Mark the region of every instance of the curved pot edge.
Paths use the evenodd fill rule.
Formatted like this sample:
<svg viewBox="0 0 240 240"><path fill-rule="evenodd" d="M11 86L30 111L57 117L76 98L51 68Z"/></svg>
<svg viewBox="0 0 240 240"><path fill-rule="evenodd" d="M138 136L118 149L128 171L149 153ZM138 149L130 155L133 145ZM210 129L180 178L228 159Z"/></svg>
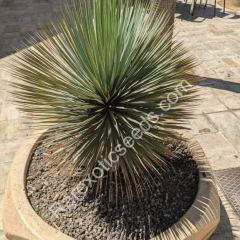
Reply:
<svg viewBox="0 0 240 240"><path fill-rule="evenodd" d="M211 167L209 165L204 152L202 148L198 142L195 138L190 132L186 131L181 131L179 135L188 142L188 147L194 158L197 162L199 169L200 176L199 187L197 195L194 202L190 208L180 220L175 224L160 235L160 238L156 238L153 240L159 239L168 240L172 239L189 240L205 240L209 238L214 232L218 225L220 221L220 202L218 194Z"/></svg>
<svg viewBox="0 0 240 240"><path fill-rule="evenodd" d="M73 239L47 224L34 210L31 205L27 197L26 190L26 176L33 152L38 144L39 140L41 140L45 131L37 131L29 137L23 145L19 149L16 153L14 160L11 167L10 173L8 178L6 191L3 202L4 206L3 219L3 229L5 234L8 239L19 240L51 240L55 239L68 240L73 240Z"/></svg>
<svg viewBox="0 0 240 240"><path fill-rule="evenodd" d="M10 240L53 240L57 239L62 240L75 240L47 224L36 212L35 212L30 204L26 194L26 176L31 158L39 139L41 139L45 131L38 131L28 139L16 153L14 160L12 164L5 193L4 200L3 226L6 237ZM178 222L157 237L156 237L151 240L201 240L209 239L208 238L215 230L220 220L220 204L218 195L211 172L206 164L205 154L194 138L182 134L183 137L187 138L190 142L191 148L194 148L192 153L197 154L199 160L200 176L199 188L198 193L194 202L190 209L186 213Z"/></svg>

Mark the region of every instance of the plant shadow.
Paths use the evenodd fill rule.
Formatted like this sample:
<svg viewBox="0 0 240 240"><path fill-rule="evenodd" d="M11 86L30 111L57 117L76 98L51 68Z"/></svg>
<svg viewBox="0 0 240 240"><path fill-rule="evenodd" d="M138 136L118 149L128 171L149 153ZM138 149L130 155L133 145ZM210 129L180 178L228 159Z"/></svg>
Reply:
<svg viewBox="0 0 240 240"><path fill-rule="evenodd" d="M232 228L229 217L224 206L223 205L221 200L220 205L220 213L221 219L220 217L220 222L215 232L211 238L209 239L212 240L217 240L221 239L221 237L220 235L224 233L225 234L226 234L228 240L232 240L236 239L233 233L232 232Z"/></svg>
<svg viewBox="0 0 240 240"><path fill-rule="evenodd" d="M59 11L60 7L64 0L24 0L20 1L14 0L0 0L0 37L0 59L16 52L24 48L25 47L24 42L39 31L41 31L45 25L54 20L56 16Z"/></svg>
<svg viewBox="0 0 240 240"><path fill-rule="evenodd" d="M208 87L217 89L230 91L236 93L240 93L240 83L228 81L220 79L215 78L203 77L198 77L197 85L203 87Z"/></svg>
<svg viewBox="0 0 240 240"><path fill-rule="evenodd" d="M190 2L190 3L185 4L183 1L180 1L178 0L176 4L176 17L182 20L196 22L202 22L206 20L207 19L213 19L214 17L230 19L239 19L240 17L240 15L239 15L235 13L226 13L228 12L223 13L223 9L218 6L216 8L216 16L214 13L214 5L212 4L208 4L205 8L203 3L203 5L197 4L193 15L190 14L190 10L191 6L191 1L187 1Z"/></svg>

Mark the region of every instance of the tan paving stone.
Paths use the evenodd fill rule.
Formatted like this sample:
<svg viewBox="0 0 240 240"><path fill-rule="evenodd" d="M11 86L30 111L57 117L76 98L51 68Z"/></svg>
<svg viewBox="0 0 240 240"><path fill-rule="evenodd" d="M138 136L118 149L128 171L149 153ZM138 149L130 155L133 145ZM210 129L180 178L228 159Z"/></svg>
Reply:
<svg viewBox="0 0 240 240"><path fill-rule="evenodd" d="M222 58L222 61L228 65L232 67L235 66L236 67L240 66L240 64L233 58L235 57L224 57L226 58Z"/></svg>
<svg viewBox="0 0 240 240"><path fill-rule="evenodd" d="M7 239L4 235L4 234L0 232L0 240L7 240Z"/></svg>
<svg viewBox="0 0 240 240"><path fill-rule="evenodd" d="M0 158L0 163L9 163L13 161L15 154L16 150L11 151L7 150L6 151L6 152L1 153ZM19 143L19 145L18 148L20 145Z"/></svg>
<svg viewBox="0 0 240 240"><path fill-rule="evenodd" d="M18 139L7 141L9 142L1 142L0 147L0 163L7 162L8 162L8 160L12 158L12 156L21 145L26 139L27 138L16 138Z"/></svg>
<svg viewBox="0 0 240 240"><path fill-rule="evenodd" d="M196 118L190 121L192 130L195 135L202 134L212 133L216 133L217 131L216 127L211 123L205 115L197 115Z"/></svg>
<svg viewBox="0 0 240 240"><path fill-rule="evenodd" d="M30 131L28 126L24 125L22 121L19 119L15 119L13 120L9 120L1 121L0 124L0 129L2 129L2 131L0 133L0 142L6 142L14 140L20 138L26 137L28 136Z"/></svg>
<svg viewBox="0 0 240 240"><path fill-rule="evenodd" d="M7 91L1 90L0 91L0 105L4 103L6 100L6 94L7 96L6 92Z"/></svg>
<svg viewBox="0 0 240 240"><path fill-rule="evenodd" d="M17 109L17 107L10 103L4 103L0 105L0 121L16 119L19 119L21 116L20 112Z"/></svg>
<svg viewBox="0 0 240 240"><path fill-rule="evenodd" d="M6 103L10 103L11 101L10 93L6 90L0 90L0 104Z"/></svg>
<svg viewBox="0 0 240 240"><path fill-rule="evenodd" d="M232 112L235 114L240 120L240 110L236 110Z"/></svg>
<svg viewBox="0 0 240 240"><path fill-rule="evenodd" d="M5 189L7 179L8 173L10 169L11 164L9 163L0 163L0 194L3 194Z"/></svg>
<svg viewBox="0 0 240 240"><path fill-rule="evenodd" d="M200 69L202 70L200 75L202 76L215 77L216 75L216 71L212 69L204 68Z"/></svg>
<svg viewBox="0 0 240 240"><path fill-rule="evenodd" d="M210 120L216 125L218 129L227 139L234 147L238 152L240 155L240 121L233 113L229 112L222 112L218 113L214 113L210 114L207 115ZM238 160L240 164L240 157Z"/></svg>
<svg viewBox="0 0 240 240"><path fill-rule="evenodd" d="M218 60L217 56L215 59L208 61L204 61L200 63L200 66L205 69L210 69L215 71L226 67L226 64L222 61L223 60L219 58Z"/></svg>
<svg viewBox="0 0 240 240"><path fill-rule="evenodd" d="M2 221L3 217L2 219L3 215L3 194L0 194L0 233L3 229L3 226ZM1 240L1 237L0 239Z"/></svg>
<svg viewBox="0 0 240 240"><path fill-rule="evenodd" d="M211 61L217 58L216 57L216 56L213 51L206 51L206 49L203 49L199 51L194 50L195 54L199 56L199 58L201 61L205 61L206 62Z"/></svg>
<svg viewBox="0 0 240 240"><path fill-rule="evenodd" d="M204 151L208 159L211 166L214 170L226 169L227 168L240 167L240 156L237 151L232 145L222 134L223 133L210 133L208 134L196 135L196 139L198 140Z"/></svg>
<svg viewBox="0 0 240 240"><path fill-rule="evenodd" d="M235 90L239 92L235 92L227 90L217 89L213 89L213 93L214 92L216 97L228 108L233 110L236 109L240 109L240 84L239 85L239 90L236 88Z"/></svg>
<svg viewBox="0 0 240 240"><path fill-rule="evenodd" d="M0 75L1 82L0 89L0 91L2 91L6 92L8 87L8 83L6 79L2 78L1 77Z"/></svg>
<svg viewBox="0 0 240 240"><path fill-rule="evenodd" d="M214 68L216 72L217 73L216 78L218 78L222 80L231 81L236 83L240 83L240 77L239 68L236 73L236 68L231 68L223 67L225 68L218 67L220 68L216 67Z"/></svg>
<svg viewBox="0 0 240 240"><path fill-rule="evenodd" d="M201 100L198 107L195 111L196 114L208 113L215 112L226 111L227 109L225 105L219 101L219 99L215 96L210 88L205 87L201 89L200 89L199 93L201 97Z"/></svg>
<svg viewBox="0 0 240 240"><path fill-rule="evenodd" d="M230 49L223 47L225 48L221 48L220 49L219 44L214 43L217 47L218 45L218 48L213 50L212 50L216 56L217 56L215 60L218 61L218 60L223 58L226 57L224 58L231 56L229 57L236 56L238 55L238 50L239 52L238 48L237 50L235 49L230 55L229 52L232 52L228 50ZM225 41L227 41L226 39Z"/></svg>
<svg viewBox="0 0 240 240"><path fill-rule="evenodd" d="M213 42L210 41L209 43L206 43L206 47L207 47L212 50L218 50L219 48L219 46Z"/></svg>

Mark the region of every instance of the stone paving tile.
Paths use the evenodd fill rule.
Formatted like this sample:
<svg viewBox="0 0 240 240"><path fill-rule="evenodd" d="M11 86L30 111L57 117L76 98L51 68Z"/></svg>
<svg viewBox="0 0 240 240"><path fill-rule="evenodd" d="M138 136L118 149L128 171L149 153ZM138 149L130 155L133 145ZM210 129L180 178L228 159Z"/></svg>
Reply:
<svg viewBox="0 0 240 240"><path fill-rule="evenodd" d="M217 170L229 168L240 167L240 156L236 149L233 146L222 134L223 133L210 133L208 134L196 135L196 139L198 140L204 151L208 159L211 166L214 170Z"/></svg>
<svg viewBox="0 0 240 240"><path fill-rule="evenodd" d="M240 96L239 98L240 92L240 83L238 87L237 85L233 91L238 91L236 92L232 92L228 90L213 89L213 91L215 94L215 95L227 108L232 109L240 109Z"/></svg>
<svg viewBox="0 0 240 240"><path fill-rule="evenodd" d="M0 194L0 234L3 229L2 220L3 205L3 194ZM0 239L1 240L1 237Z"/></svg>
<svg viewBox="0 0 240 240"><path fill-rule="evenodd" d="M0 194L3 194L4 193L7 179L9 170L10 170L11 163L0 163Z"/></svg>
<svg viewBox="0 0 240 240"><path fill-rule="evenodd" d="M12 140L1 142L0 147L0 151L1 155L4 154L15 152L23 142L25 138L20 138L18 137L14 140Z"/></svg>
<svg viewBox="0 0 240 240"><path fill-rule="evenodd" d="M240 110L236 110L232 112L235 114L240 120Z"/></svg>
<svg viewBox="0 0 240 240"><path fill-rule="evenodd" d="M7 240L7 239L3 234L2 235L0 231L0 240Z"/></svg>
<svg viewBox="0 0 240 240"><path fill-rule="evenodd" d="M6 150L5 152L1 153L0 160L0 162L4 164L7 163L7 164L12 162L14 158L15 154L15 153L17 149L15 150L11 150L13 151ZM20 142L17 147L19 148L20 146Z"/></svg>
<svg viewBox="0 0 240 240"><path fill-rule="evenodd" d="M197 115L196 118L190 121L192 132L196 135L200 134L215 133L218 131L214 124L210 122L208 118L204 115Z"/></svg>
<svg viewBox="0 0 240 240"><path fill-rule="evenodd" d="M12 119L10 120L0 121L0 129L4 129L4 131L1 131L0 134L0 142L6 142L15 140L29 136L30 132L30 129L22 123L24 122L19 119Z"/></svg>
<svg viewBox="0 0 240 240"><path fill-rule="evenodd" d="M218 129L226 138L233 146L238 152L239 154L240 152L240 121L233 113L229 112L221 112L219 113L215 113L209 114L207 115L210 120L216 125ZM240 162L240 157L239 159L239 164Z"/></svg>
<svg viewBox="0 0 240 240"><path fill-rule="evenodd" d="M0 121L18 119L20 119L21 115L19 111L18 112L17 107L10 103L4 103L0 105Z"/></svg>
<svg viewBox="0 0 240 240"><path fill-rule="evenodd" d="M222 60L224 63L225 64L226 64L230 67L240 67L239 59L235 57L230 56L226 56L228 57L222 58Z"/></svg>
<svg viewBox="0 0 240 240"><path fill-rule="evenodd" d="M4 234L3 231L3 224L2 222L3 218L2 220L3 214L3 194L0 194L0 240L7 240L7 239Z"/></svg>
<svg viewBox="0 0 240 240"><path fill-rule="evenodd" d="M207 87L206 87L199 89L199 95L201 96L198 107L194 110L194 113L197 114L207 113L216 112L226 111L227 109L227 108L216 96L212 91L212 89Z"/></svg>

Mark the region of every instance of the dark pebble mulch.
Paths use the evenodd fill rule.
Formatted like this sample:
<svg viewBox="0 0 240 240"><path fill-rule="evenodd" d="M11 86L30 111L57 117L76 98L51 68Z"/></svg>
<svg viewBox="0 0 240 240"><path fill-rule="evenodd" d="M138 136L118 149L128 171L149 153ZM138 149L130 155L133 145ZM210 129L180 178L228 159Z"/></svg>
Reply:
<svg viewBox="0 0 240 240"><path fill-rule="evenodd" d="M37 147L33 155L27 178L27 194L34 210L48 223L68 235L78 240L83 240L87 239L94 240L120 240L148 240L165 230L180 219L193 203L198 189L199 178L197 165L188 151L184 142L180 141L171 145L172 151L179 157L169 160L168 170L162 173L162 180L159 180L153 187L153 191L145 194L143 197L130 203L124 199L120 199L118 206L109 204L108 201L104 201L104 196L97 198L89 197L85 199L74 198L71 194L73 190L80 181L80 175L79 171L74 172L72 176L67 180L61 174L54 170L56 166L49 159L51 155L51 151L44 146L44 142Z"/></svg>

